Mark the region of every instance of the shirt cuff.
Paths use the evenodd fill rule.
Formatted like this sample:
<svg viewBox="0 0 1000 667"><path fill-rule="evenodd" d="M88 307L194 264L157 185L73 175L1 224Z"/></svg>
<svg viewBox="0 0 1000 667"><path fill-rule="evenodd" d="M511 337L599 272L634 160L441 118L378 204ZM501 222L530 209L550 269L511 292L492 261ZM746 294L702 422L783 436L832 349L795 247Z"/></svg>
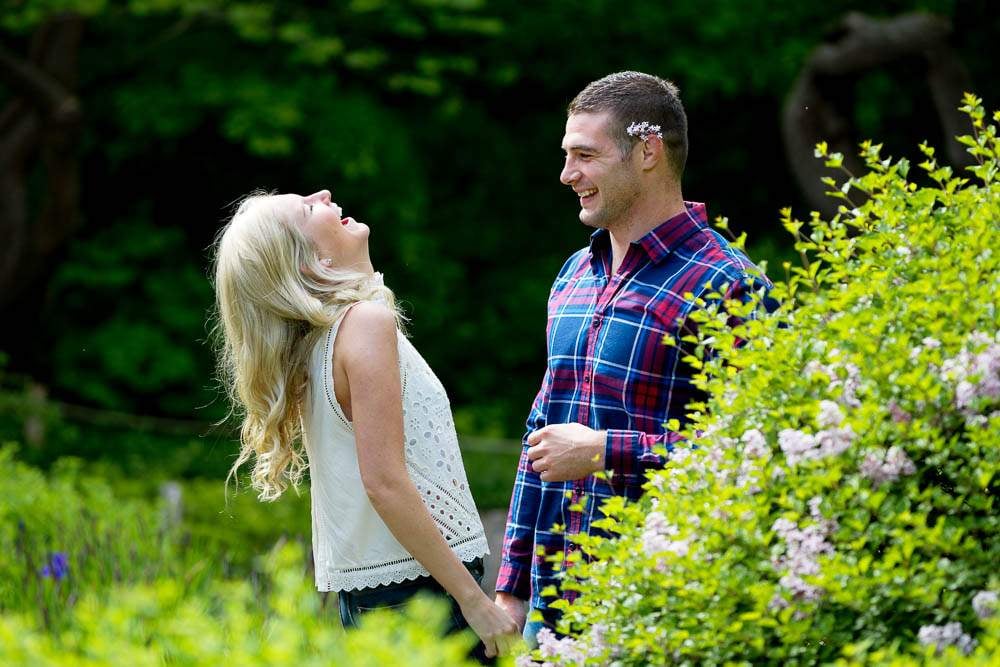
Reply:
<svg viewBox="0 0 1000 667"><path fill-rule="evenodd" d="M664 466L665 458L654 452L651 447L645 447L644 433L637 431L608 429L605 448L605 468L613 471L612 482L618 477L624 485L641 485L644 481L644 473L650 468ZM669 441L664 443L668 451L673 448Z"/></svg>
<svg viewBox="0 0 1000 667"><path fill-rule="evenodd" d="M636 485L640 483L640 477L634 466L634 453L640 445L639 432L609 429L607 432L605 450L605 468L613 471L612 478L612 484L620 482L626 485Z"/></svg>
<svg viewBox="0 0 1000 667"><path fill-rule="evenodd" d="M501 592L508 593L524 600L530 599L530 568L526 568L509 561L502 561L500 565L498 576L495 588L496 592Z"/></svg>

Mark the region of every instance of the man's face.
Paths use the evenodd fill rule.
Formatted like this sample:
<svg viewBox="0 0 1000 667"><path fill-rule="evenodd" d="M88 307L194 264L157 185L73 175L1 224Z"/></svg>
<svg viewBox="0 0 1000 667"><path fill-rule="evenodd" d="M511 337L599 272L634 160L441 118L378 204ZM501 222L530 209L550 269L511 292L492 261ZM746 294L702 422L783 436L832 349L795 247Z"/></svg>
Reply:
<svg viewBox="0 0 1000 667"><path fill-rule="evenodd" d="M578 113L568 116L562 147L566 155L564 167L560 175L560 181L572 188L579 198L581 208L579 218L585 224L592 227L613 229L627 223L632 206L640 192L639 169L635 161L634 148L623 161L617 145L607 132L610 113Z"/></svg>

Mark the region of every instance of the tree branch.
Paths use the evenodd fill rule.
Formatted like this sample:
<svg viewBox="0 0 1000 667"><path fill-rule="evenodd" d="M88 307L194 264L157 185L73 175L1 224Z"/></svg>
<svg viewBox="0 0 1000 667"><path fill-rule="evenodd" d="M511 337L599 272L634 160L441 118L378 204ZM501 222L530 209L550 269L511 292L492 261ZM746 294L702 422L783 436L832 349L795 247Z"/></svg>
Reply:
<svg viewBox="0 0 1000 667"><path fill-rule="evenodd" d="M942 17L921 13L911 13L887 19L876 19L857 12L846 14L842 22L843 31L836 40L819 45L809 56L786 101L783 113L782 129L787 158L809 204L828 217L836 213L838 202L824 194L828 188L820 183L821 176L833 176L841 185L847 176L831 173L813 154L814 146L821 141L827 141L831 151L844 154L844 165L853 173L860 173L862 166L857 156L857 139L848 116L839 109L836 102L849 78L905 57L915 56L924 58L928 65L927 82L939 119L949 138L961 133L967 122L957 109L963 92L971 89L971 81L967 70L947 41L951 31L950 23ZM970 156L955 142L948 141L947 156L956 165L971 164Z"/></svg>

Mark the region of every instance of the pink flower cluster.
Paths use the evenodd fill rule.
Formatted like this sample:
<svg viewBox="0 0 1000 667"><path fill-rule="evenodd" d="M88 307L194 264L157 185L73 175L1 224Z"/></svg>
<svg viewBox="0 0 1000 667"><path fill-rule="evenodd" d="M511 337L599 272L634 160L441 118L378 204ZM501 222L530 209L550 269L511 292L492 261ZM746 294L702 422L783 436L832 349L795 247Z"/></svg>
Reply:
<svg viewBox="0 0 1000 667"><path fill-rule="evenodd" d="M983 417L979 414L981 401L995 403L1000 397L1000 331L992 338L986 334L977 331L970 335L968 347L956 356L945 361L941 367L941 377L946 381L956 381L954 405L971 421L981 421Z"/></svg>
<svg viewBox="0 0 1000 667"><path fill-rule="evenodd" d="M885 483L895 482L901 476L916 473L916 467L903 450L897 446L892 446L885 453L877 454L869 453L859 467L861 474L872 481L874 486L877 487Z"/></svg>
<svg viewBox="0 0 1000 667"><path fill-rule="evenodd" d="M665 552L670 552L682 557L687 555L690 549L690 540L677 540L669 539L678 536L679 531L676 526L669 524L662 513L653 509L646 517L642 537L643 551L650 556L657 556ZM665 566L661 559L657 565L657 569L662 570Z"/></svg>
<svg viewBox="0 0 1000 667"><path fill-rule="evenodd" d="M964 632L962 626L959 622L953 622L943 625L930 625L922 626L918 632L918 640L921 645L936 647L935 655L940 655L946 647L954 645L964 654L968 655L975 649L977 642L969 635Z"/></svg>
<svg viewBox="0 0 1000 667"><path fill-rule="evenodd" d="M790 465L794 465L803 460L817 460L837 455L848 449L855 439L856 435L849 425L842 428L831 428L822 430L813 435L800 430L792 429L784 429L778 434L779 445Z"/></svg>
<svg viewBox="0 0 1000 667"><path fill-rule="evenodd" d="M743 453L746 458L751 459L763 458L770 454L771 450L766 441L765 437L761 431L757 429L748 429L741 438L741 441L744 445Z"/></svg>
<svg viewBox="0 0 1000 667"><path fill-rule="evenodd" d="M721 427L714 425L702 435L710 442L709 447L699 450L689 447L678 446L671 452L668 463L664 470L651 476L652 485L663 493L677 493L697 491L706 488L709 479L725 481L730 473L729 467L724 466L725 450L733 445L732 439L723 437L718 434Z"/></svg>
<svg viewBox="0 0 1000 667"><path fill-rule="evenodd" d="M860 370L854 363L833 364L825 373L833 378L828 387L828 391L833 392L840 391L840 402L847 407L856 408L862 406L857 394L861 386L861 379ZM843 378L836 372L838 368L843 368L844 372Z"/></svg>
<svg viewBox="0 0 1000 667"><path fill-rule="evenodd" d="M770 458L771 450L763 433L757 429L747 429L740 439L743 445L743 459L740 464L737 482L739 486L744 487L752 494L760 493L763 489L760 474L759 461Z"/></svg>
<svg viewBox="0 0 1000 667"><path fill-rule="evenodd" d="M798 524L786 518L777 519L771 528L785 543L784 553L771 562L778 571L785 571L778 583L789 592L793 600L812 601L819 599L825 591L820 587L808 583L802 578L820 574L819 556L825 554L834 554L834 547L826 540L837 527L836 521L824 519L819 509L821 498L812 498L809 504L814 523L801 529ZM776 596L770 603L772 608L782 608L788 606L789 602L780 596Z"/></svg>
<svg viewBox="0 0 1000 667"><path fill-rule="evenodd" d="M605 627L600 624L593 624L585 635L578 638L566 637L559 638L548 628L541 629L537 634L538 652L543 659L542 667L554 667L554 665L586 665L588 660L595 658L599 659L606 655L607 649L605 638ZM522 655L517 658L515 663L517 667L531 667L537 665L530 655Z"/></svg>
<svg viewBox="0 0 1000 667"><path fill-rule="evenodd" d="M985 619L994 615L998 608L998 595L996 592L983 590L978 592L972 599L972 605L975 613L981 619Z"/></svg>

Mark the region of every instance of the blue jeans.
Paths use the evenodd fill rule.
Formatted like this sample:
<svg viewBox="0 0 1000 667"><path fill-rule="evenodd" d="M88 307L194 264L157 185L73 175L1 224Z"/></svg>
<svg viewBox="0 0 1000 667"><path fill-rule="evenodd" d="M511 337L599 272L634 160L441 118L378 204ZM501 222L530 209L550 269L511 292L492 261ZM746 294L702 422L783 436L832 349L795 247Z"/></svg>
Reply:
<svg viewBox="0 0 1000 667"><path fill-rule="evenodd" d="M530 649L534 650L538 648L538 644L537 635L542 628L549 628L557 637L560 636L552 625L544 620L535 621L531 620L532 614L538 610L529 605L527 617L522 635L524 640Z"/></svg>
<svg viewBox="0 0 1000 667"><path fill-rule="evenodd" d="M342 591L338 593L338 599L342 624L347 629L356 628L361 615L376 609L395 609L404 607L408 601L419 593L424 592L444 597L450 604L451 612L446 628L448 634L465 630L469 628L458 604L432 577L427 576L397 584L390 584L353 591ZM464 564L477 583L481 584L484 573L484 565L482 557ZM485 657L485 647L478 640L470 656L483 664L494 664L493 660Z"/></svg>
<svg viewBox="0 0 1000 667"><path fill-rule="evenodd" d="M346 628L357 628L360 616L375 609L392 609L404 607L409 600L419 593L425 592L443 596L450 602L452 612L448 628L449 632L462 630L468 627L457 603L432 577L424 576L413 580L356 590L338 592L338 599L342 624ZM484 570L482 557L464 564L479 584L482 579Z"/></svg>

